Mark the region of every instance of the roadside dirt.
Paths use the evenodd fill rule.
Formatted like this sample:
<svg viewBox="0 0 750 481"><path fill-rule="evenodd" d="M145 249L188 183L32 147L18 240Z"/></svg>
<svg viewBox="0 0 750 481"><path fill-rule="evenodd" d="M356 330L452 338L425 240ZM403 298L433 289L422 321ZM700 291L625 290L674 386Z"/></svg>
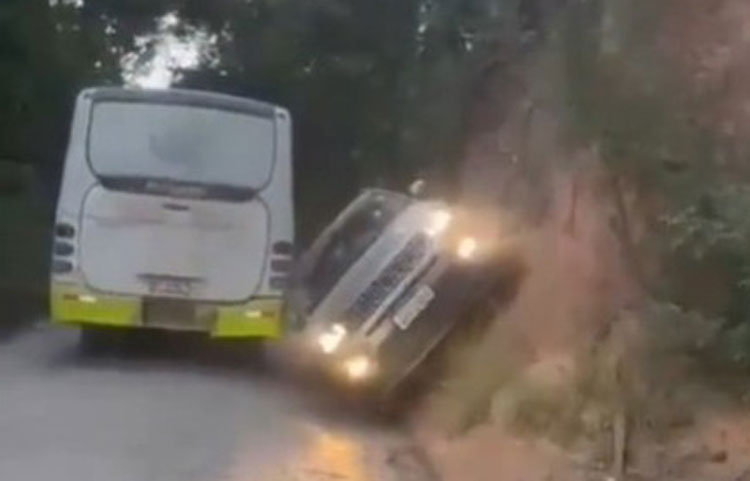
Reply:
<svg viewBox="0 0 750 481"><path fill-rule="evenodd" d="M628 309L643 301L626 248L616 234L623 228L622 215L638 209L625 187L621 205L612 201L612 186L603 173L596 145L573 147L566 136L561 60L552 48L525 60L483 88L503 100L494 112L486 103L477 108L479 128L467 146L463 176L466 199L478 206L513 206L514 214L524 219L526 227L522 235L530 272L516 301L501 313L489 333L458 360L444 387L436 391L417 420L415 429L443 481L548 480L615 480L614 415L588 407L576 414L576 423L596 433L565 445L547 434L521 433L508 424L508 405L518 399L503 399L499 387L523 382L556 393L574 382L581 353L605 344L606 359L624 359L625 372L631 374L638 408L623 415L626 437L622 453L626 465L622 479L692 481L750 481L750 408L738 385L747 381L738 376L731 379L733 395L697 378L690 362L677 356L659 358L658 365L628 349L644 340L640 320L626 321ZM671 53L696 96L711 106L697 122L723 132L727 140L726 160L745 159L750 130L747 47L750 43L750 9L744 0L683 1L664 0L675 8L655 47ZM688 325L649 335L669 338L693 335ZM637 239L644 227L634 215L626 226L630 239ZM745 176L747 163L728 166ZM604 375L617 379L619 367ZM511 361L513 373L504 368Z"/></svg>

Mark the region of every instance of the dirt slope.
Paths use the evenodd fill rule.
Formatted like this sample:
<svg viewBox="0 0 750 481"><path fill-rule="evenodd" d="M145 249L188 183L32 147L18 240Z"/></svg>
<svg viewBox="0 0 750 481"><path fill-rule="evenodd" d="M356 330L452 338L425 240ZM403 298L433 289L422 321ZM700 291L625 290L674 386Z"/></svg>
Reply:
<svg viewBox="0 0 750 481"><path fill-rule="evenodd" d="M500 313L489 333L467 352L456 356L450 377L429 401L416 427L446 481L586 479L606 479L620 455L626 463L625 476L634 479L715 480L750 479L750 413L734 385L732 391L717 387L682 350L687 344L700 343L710 328L699 323L670 324L667 314L654 314L658 322L648 323L641 314L651 303L639 285L641 273L629 260L632 253L624 239L638 239L648 226L637 213L643 202L625 186L615 186L601 159L596 141L582 142L570 134L563 60L559 46L553 42L520 60L485 86L499 102L481 105L475 113L481 126L467 145L463 182L467 199L479 206L500 206L498 216L522 218L520 237L531 272L515 302ZM746 174L747 163L734 163L750 143L750 66L746 53L750 38L750 5L743 1L662 1L668 13L653 48L668 53L689 94L707 102L695 122L723 134L728 173ZM624 425L627 438L618 450L615 425ZM645 261L645 269L658 267Z"/></svg>

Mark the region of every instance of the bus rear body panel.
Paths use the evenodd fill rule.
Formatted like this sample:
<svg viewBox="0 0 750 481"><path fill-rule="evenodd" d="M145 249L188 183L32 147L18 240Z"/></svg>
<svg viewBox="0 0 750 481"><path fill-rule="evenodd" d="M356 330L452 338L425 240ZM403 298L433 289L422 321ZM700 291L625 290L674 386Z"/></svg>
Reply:
<svg viewBox="0 0 750 481"><path fill-rule="evenodd" d="M197 200L176 200L108 191L100 187L94 187L84 201L80 233L81 270L88 284L97 290L142 296L185 297L195 300L238 303L248 299L257 291L262 280L265 256L268 251L269 214L263 204L256 200L240 203L225 203Z"/></svg>
<svg viewBox="0 0 750 481"><path fill-rule="evenodd" d="M233 97L190 91L143 92L118 89L84 90L77 102L58 204L52 278L52 319L60 323L202 331L218 337L280 337L282 296L294 238L291 169L291 121L285 109Z"/></svg>

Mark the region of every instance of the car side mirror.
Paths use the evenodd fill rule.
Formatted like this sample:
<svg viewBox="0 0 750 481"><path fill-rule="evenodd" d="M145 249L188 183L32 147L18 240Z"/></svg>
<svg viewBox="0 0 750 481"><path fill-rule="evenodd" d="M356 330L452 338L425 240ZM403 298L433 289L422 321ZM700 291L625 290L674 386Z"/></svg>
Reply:
<svg viewBox="0 0 750 481"><path fill-rule="evenodd" d="M418 179L411 183L408 189L409 194L413 197L418 198L424 198L426 191L426 182L422 179Z"/></svg>

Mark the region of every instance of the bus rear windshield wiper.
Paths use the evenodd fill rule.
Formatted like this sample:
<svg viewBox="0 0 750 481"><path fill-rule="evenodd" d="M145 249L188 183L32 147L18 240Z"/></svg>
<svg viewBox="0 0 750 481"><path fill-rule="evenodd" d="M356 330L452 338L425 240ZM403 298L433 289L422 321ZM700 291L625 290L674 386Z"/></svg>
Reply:
<svg viewBox="0 0 750 481"><path fill-rule="evenodd" d="M140 176L100 176L100 181L103 187L109 190L154 195L177 198L226 201L231 202L243 202L251 200L257 195L258 191L250 187L182 181L168 178Z"/></svg>

